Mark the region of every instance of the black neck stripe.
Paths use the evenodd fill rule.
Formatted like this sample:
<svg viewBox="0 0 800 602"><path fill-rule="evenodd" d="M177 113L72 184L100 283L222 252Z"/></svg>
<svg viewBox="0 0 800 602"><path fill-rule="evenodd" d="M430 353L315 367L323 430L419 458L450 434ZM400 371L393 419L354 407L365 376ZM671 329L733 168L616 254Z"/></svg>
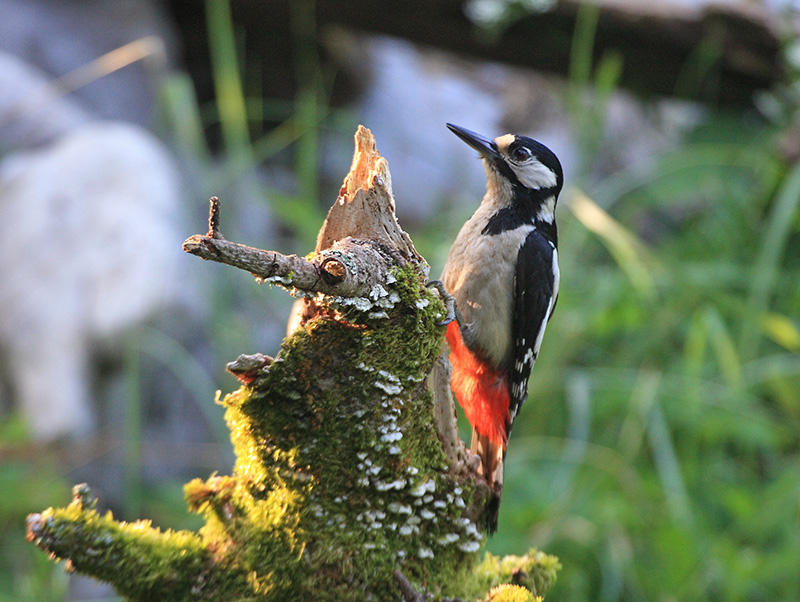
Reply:
<svg viewBox="0 0 800 602"><path fill-rule="evenodd" d="M536 214L541 207L541 203L535 205L516 202L501 209L488 220L481 233L483 235L497 235L507 231L516 229L524 225L532 225L543 234L543 236L557 246L557 227L554 219L552 223L539 219ZM553 196L552 192L547 196Z"/></svg>
<svg viewBox="0 0 800 602"><path fill-rule="evenodd" d="M555 242L555 224L551 224L539 219L537 215L548 199L558 196L559 190L558 186L538 189L532 189L526 188L518 183L512 183L513 199L509 205L501 209L489 219L482 231L483 235L496 235L508 230L515 229L526 224L535 225L544 232L552 230L553 236L548 238Z"/></svg>

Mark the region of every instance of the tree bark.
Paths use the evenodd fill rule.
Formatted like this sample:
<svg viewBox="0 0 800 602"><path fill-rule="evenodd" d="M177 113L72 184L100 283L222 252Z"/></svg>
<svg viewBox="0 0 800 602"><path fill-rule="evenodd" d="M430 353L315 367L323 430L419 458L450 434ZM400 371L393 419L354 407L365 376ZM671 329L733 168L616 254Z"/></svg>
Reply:
<svg viewBox="0 0 800 602"><path fill-rule="evenodd" d="M556 576L557 559L535 552L501 561L489 555L479 564L479 551L485 539L484 512L492 491L471 469L456 431L452 397L443 382L442 361L444 304L427 286L428 266L396 221L388 167L368 130L358 128L353 166L320 234L317 251L306 259L231 243L220 235L219 200L213 199L208 233L187 238L184 249L203 258L232 265L311 301L275 359L261 354L242 356L228 367L244 386L222 399L237 458L232 475L193 480L184 488L189 509L204 516L205 524L199 531L162 532L145 521L122 523L99 513L86 485L76 487L72 504L28 517L28 539L56 558L67 559L69 568L107 581L130 600L388 600L423 592L472 599L507 581L507 587L493 590L493 600L518 599L523 584L531 595L544 593ZM427 383L432 372L439 375L434 394Z"/></svg>

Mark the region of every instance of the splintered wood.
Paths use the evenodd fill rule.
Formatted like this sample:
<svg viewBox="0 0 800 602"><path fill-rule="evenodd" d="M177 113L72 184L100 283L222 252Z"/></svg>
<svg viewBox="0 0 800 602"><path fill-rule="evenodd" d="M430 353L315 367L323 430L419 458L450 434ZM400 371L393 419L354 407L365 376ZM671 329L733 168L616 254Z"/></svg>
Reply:
<svg viewBox="0 0 800 602"><path fill-rule="evenodd" d="M355 135L355 150L350 171L345 178L337 200L331 208L318 236L316 248L317 253L348 237L378 240L396 248L405 259L424 264L422 257L418 255L409 237L401 228L397 220L390 173L388 163L377 150L375 139L369 129L360 125Z"/></svg>
<svg viewBox="0 0 800 602"><path fill-rule="evenodd" d="M378 152L375 139L370 130L360 124L355 135L355 148L352 165L348 174L345 179L339 194L339 199L352 198L358 188L368 191L375 176L380 176L383 181L388 183L387 189L391 196L392 191L390 175L387 162ZM392 210L394 210L393 199L392 200Z"/></svg>

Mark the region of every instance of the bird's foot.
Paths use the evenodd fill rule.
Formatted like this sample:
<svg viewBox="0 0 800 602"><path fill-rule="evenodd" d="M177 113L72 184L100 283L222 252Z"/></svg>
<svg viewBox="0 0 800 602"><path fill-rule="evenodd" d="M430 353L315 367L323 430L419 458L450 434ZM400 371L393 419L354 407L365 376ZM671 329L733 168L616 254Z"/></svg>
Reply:
<svg viewBox="0 0 800 602"><path fill-rule="evenodd" d="M461 327L463 320L461 314L457 305L455 297L448 293L441 280L432 280L425 285L430 288L434 288L439 294L446 307L446 314L444 320L435 323L438 326L444 326L454 321L455 320Z"/></svg>

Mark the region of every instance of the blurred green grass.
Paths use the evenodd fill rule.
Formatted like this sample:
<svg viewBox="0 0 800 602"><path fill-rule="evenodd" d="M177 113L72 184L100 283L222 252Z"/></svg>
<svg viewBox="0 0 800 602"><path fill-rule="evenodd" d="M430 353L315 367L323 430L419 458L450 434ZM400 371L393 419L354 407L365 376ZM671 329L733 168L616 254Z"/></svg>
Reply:
<svg viewBox="0 0 800 602"><path fill-rule="evenodd" d="M800 271L797 264L800 167L787 171L776 154L765 153L759 136L747 135L752 142L731 150L702 141L702 153L692 143L664 158L645 184L604 200L623 225L658 219L659 236L647 244L631 231L613 241L602 239L612 232L591 229L592 237L578 230L588 225L562 209L562 290L559 309L549 327L531 386L531 396L512 437L500 529L489 548L501 553L532 544L559 555L565 567L550 597L561 600L748 600L800 598L800 453L800 359L797 348ZM614 252L614 246L632 240L646 252ZM645 268L647 285L636 275ZM643 263L633 270L625 261Z"/></svg>
<svg viewBox="0 0 800 602"><path fill-rule="evenodd" d="M559 209L562 294L533 374L530 398L516 423L509 452L499 531L487 547L495 553L519 553L533 546L558 555L564 567L548 599L564 602L630 600L800 600L800 214L800 167L785 164L776 142L794 124L741 114L709 113L676 150L658 156L648 169L623 169L597 182L591 176L600 149L606 106L622 67L617 56L603 56L595 70L589 58L597 15L587 8L579 18L569 85L564 101L580 134L578 172L571 173ZM355 119L330 109L326 96L330 74L323 73L317 57L311 1L296 2L294 21L298 79L303 83L293 103L274 102L247 88L227 0L206 0L217 99L213 106L198 106L186 75L177 74L163 84L162 129L182 158L196 170L197 212L204 213L205 196L243 188L252 194L230 200L225 209L235 214L244 203L261 203L282 222L284 251L309 252L327 208L319 199L319 141L324 130L350 137ZM17 452L0 469L0 600L61 600L67 595L64 573L22 540L24 515L67 500L69 484L58 474L56 458L21 459ZM214 346L220 379L225 361L257 347L248 324L247 307L274 305L276 315L289 311L286 297L219 269L211 286ZM456 232L458 220L439 219L410 233L437 271ZM289 151L298 186L290 194L256 176L259 166ZM163 496L142 510L166 527L177 523L183 506L180 496ZM204 129L219 124L224 146L213 158L205 143ZM0 432L2 448L21 449L20 430L9 427ZM131 383L130 431L138 431L137 388ZM134 444L127 449L131 471L138 472L141 450ZM143 493L133 474L131 507L141 507ZM186 381L195 380L193 362L181 360Z"/></svg>

